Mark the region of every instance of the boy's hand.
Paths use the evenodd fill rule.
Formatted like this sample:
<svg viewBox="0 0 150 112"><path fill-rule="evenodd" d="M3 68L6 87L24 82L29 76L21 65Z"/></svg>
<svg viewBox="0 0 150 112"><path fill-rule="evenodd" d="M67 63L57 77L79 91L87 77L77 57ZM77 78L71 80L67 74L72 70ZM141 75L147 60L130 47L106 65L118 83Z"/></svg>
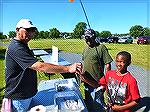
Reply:
<svg viewBox="0 0 150 112"><path fill-rule="evenodd" d="M86 82L86 78L84 74L81 74L80 77L81 81Z"/></svg>
<svg viewBox="0 0 150 112"><path fill-rule="evenodd" d="M120 111L120 107L122 106L119 105L114 105L110 107L112 108L111 109L115 111Z"/></svg>

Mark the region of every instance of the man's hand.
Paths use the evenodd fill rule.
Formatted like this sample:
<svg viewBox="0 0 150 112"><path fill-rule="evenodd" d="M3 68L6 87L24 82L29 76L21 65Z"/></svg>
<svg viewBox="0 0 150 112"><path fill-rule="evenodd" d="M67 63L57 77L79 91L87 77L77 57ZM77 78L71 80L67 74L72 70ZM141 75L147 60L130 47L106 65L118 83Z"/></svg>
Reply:
<svg viewBox="0 0 150 112"><path fill-rule="evenodd" d="M73 64L67 67L69 67L69 72L71 73L82 74L82 63L75 63Z"/></svg>

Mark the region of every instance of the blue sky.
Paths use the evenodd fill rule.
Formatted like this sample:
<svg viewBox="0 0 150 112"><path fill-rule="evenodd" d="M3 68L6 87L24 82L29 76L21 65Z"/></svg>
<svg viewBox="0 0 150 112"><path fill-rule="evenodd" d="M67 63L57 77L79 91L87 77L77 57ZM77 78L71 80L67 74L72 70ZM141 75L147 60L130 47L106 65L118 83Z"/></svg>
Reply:
<svg viewBox="0 0 150 112"><path fill-rule="evenodd" d="M22 18L29 18L37 27L39 31L47 31L52 28L57 28L59 31L64 32L72 32L78 22L85 22L87 23L82 9L79 0L74 0L74 2L70 4L69 0L3 0L1 1L1 5L0 24L1 24L0 29L3 33L4 34L8 34L9 31L15 31L15 27L17 22ZM135 25L140 25L144 27L150 27L150 0L82 0L82 2L84 6L87 13L88 17L91 27L92 28L100 32L106 30L111 32L112 33L128 33L130 28Z"/></svg>

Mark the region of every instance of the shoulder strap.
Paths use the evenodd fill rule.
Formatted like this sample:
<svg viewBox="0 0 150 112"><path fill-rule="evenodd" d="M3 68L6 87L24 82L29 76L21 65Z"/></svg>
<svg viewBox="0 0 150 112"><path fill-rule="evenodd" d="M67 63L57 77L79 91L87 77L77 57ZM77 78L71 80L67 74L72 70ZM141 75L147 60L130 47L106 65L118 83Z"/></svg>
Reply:
<svg viewBox="0 0 150 112"><path fill-rule="evenodd" d="M102 65L99 54L97 47L95 47L97 54L97 59L99 67L100 72L104 75L102 68Z"/></svg>

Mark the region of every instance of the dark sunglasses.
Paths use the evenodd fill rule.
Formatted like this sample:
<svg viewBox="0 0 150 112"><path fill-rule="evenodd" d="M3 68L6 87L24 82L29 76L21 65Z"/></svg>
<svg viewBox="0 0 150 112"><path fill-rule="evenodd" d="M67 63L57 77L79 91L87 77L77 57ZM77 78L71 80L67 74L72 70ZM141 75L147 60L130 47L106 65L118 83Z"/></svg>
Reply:
<svg viewBox="0 0 150 112"><path fill-rule="evenodd" d="M24 29L28 32L34 32L38 29L34 28L26 28Z"/></svg>

